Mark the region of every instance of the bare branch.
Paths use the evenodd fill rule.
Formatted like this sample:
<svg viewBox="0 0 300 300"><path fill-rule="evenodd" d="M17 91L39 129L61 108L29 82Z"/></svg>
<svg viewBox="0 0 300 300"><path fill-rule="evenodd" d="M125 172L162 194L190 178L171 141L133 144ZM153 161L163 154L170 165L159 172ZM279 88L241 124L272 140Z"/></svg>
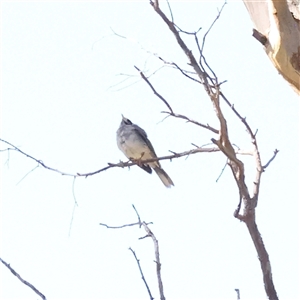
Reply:
<svg viewBox="0 0 300 300"><path fill-rule="evenodd" d="M189 49L181 38L179 33L176 28L173 22L170 21L166 16L160 9L158 5L158 0L154 2L150 0L150 3L156 12L163 20L168 26L171 31L174 35L179 45L184 52L188 58L190 62L190 64L193 68L199 77L201 82L205 83L204 88L209 92L208 88L209 86L207 80L207 74L201 70L201 69L198 64L190 49Z"/></svg>
<svg viewBox="0 0 300 300"><path fill-rule="evenodd" d="M70 237L71 233L72 226L75 213L75 210L77 206L77 203L74 203L72 211L71 219L70 223L68 236Z"/></svg>
<svg viewBox="0 0 300 300"><path fill-rule="evenodd" d="M188 73L192 74L196 74L195 72L187 71L189 70L184 70L178 66L175 62L169 62L164 59L161 57L157 55L155 56L160 60L166 65L168 65L178 70L185 76L191 80L195 81L197 83L202 84L202 82L197 79L192 77L188 75Z"/></svg>
<svg viewBox="0 0 300 300"><path fill-rule="evenodd" d="M187 35L194 35L198 33L202 28L203 27L199 27L197 31L195 32L196 31L191 32L183 30L176 24L172 21L173 22L176 29L181 33L183 33Z"/></svg>
<svg viewBox="0 0 300 300"><path fill-rule="evenodd" d="M17 183L16 185L17 185L21 182L32 172L40 166L38 165L24 175Z"/></svg>
<svg viewBox="0 0 300 300"><path fill-rule="evenodd" d="M222 12L224 8L227 3L225 0L220 10L212 23L209 28L204 35L203 38L201 50L202 54L203 52L203 51L205 43L206 38L209 33L221 15Z"/></svg>
<svg viewBox="0 0 300 300"><path fill-rule="evenodd" d="M258 148L256 137L257 131L254 134L245 117L244 119L235 108L234 105L229 102L229 101L221 91L220 95L227 105L231 108L234 113L241 121L244 125L251 138L251 141L254 146L254 148L253 155L255 160L256 166L256 177L254 182L253 191L253 197L250 199L252 200L248 199L248 200L252 202L250 206L249 205L250 202L246 205L245 206L245 210L244 212L245 216L248 212L249 214L249 208L251 211L257 204L258 198L260 185L261 177L263 171L263 167L262 167L260 154ZM251 205L251 209L250 208Z"/></svg>
<svg viewBox="0 0 300 300"><path fill-rule="evenodd" d="M132 205L132 206L136 213L138 218L138 221L140 226L140 228L142 224L141 219L137 210L133 204Z"/></svg>
<svg viewBox="0 0 300 300"><path fill-rule="evenodd" d="M262 167L263 170L265 170L275 158L277 155L279 151L280 150L275 149L273 155L269 161L263 166Z"/></svg>
<svg viewBox="0 0 300 300"><path fill-rule="evenodd" d="M165 113L170 115L171 116L178 118L184 119L191 123L192 123L207 129L215 133L219 133L220 132L216 129L208 125L205 125L191 119L183 115L174 113L174 112L169 104L163 96L162 96L158 93L150 82L142 72L136 67L135 67L140 73L141 77L143 78L150 87L156 96L157 96L166 104L170 111L170 112L163 111L162 113Z"/></svg>
<svg viewBox="0 0 300 300"><path fill-rule="evenodd" d="M168 0L166 0L169 10L172 22L174 22L173 12L172 11L170 4Z"/></svg>
<svg viewBox="0 0 300 300"><path fill-rule="evenodd" d="M149 287L144 276L140 263L139 259L138 259L134 250L130 247L129 249L132 253L133 254L138 265L139 270L142 277L142 281L143 280L148 292L150 299L150 300L154 300L153 296L152 295Z"/></svg>
<svg viewBox="0 0 300 300"><path fill-rule="evenodd" d="M75 194L75 183L76 177L74 177L72 185L72 195L73 193L74 203L72 213L69 229L69 233L68 236L70 237L73 221L75 213L75 210L78 205Z"/></svg>
<svg viewBox="0 0 300 300"><path fill-rule="evenodd" d="M160 294L160 298L161 300L165 300L165 298L163 290L163 286L161 276L161 267L160 258L158 241L155 236L145 222L142 223L142 224L144 228L147 233L147 236L152 238L154 245L155 252L155 256L156 260L155 259L158 283Z"/></svg>
<svg viewBox="0 0 300 300"><path fill-rule="evenodd" d="M126 74L120 73L121 74L116 74L116 76L127 76L126 78L108 87L107 90L110 90L114 92L118 92L129 87L134 85L140 82L140 78L139 78L135 75ZM119 88L118 86L119 86L128 80L132 78L133 77L138 78L135 81Z"/></svg>
<svg viewBox="0 0 300 300"><path fill-rule="evenodd" d="M193 149L180 153L173 152L173 154L171 155L155 158L144 160L139 160L138 162L134 161L122 162L115 164L111 163L107 163L110 165L97 171L90 173L85 173L83 174L77 173L77 176L82 176L87 177L101 172L106 170L110 168L119 167L123 168L126 167L130 167L136 165L138 165L138 163L143 163L143 164L152 162L156 161L167 160L173 160L171 159L182 157L201 152L216 152L221 151L217 148L206 148L202 149Z"/></svg>
<svg viewBox="0 0 300 300"><path fill-rule="evenodd" d="M59 171L59 170L49 167L42 162L44 161L39 160L24 152L22 150L8 142L2 139L0 139L0 141L1 141L9 145L14 148L9 148L9 150L12 150L17 151L29 158L33 160L46 169L56 172L61 173L59 174L69 176L73 176L75 175L71 174Z"/></svg>
<svg viewBox="0 0 300 300"><path fill-rule="evenodd" d="M166 156L150 159L147 160L133 161L114 163L108 163L108 166L105 167L96 171L87 173L80 173L72 174L60 171L60 170L52 168L48 166L41 161L24 152L17 147L6 141L0 138L0 142L1 141L13 147L9 150L13 150L18 152L33 160L46 169L53 171L65 176L71 176L75 178L78 177L86 177L94 175L109 169L111 168L120 167L120 168L129 167L136 165L138 165L138 163L147 163L155 161L166 160L173 160L171 159L187 156L198 153L205 152L216 152L221 151L217 148L203 148L193 149L179 153L173 152L174 154Z"/></svg>
<svg viewBox="0 0 300 300"><path fill-rule="evenodd" d="M262 174L269 165L275 158L277 155L278 151L279 152L276 148L272 157L264 167L262 165L260 155L258 149L257 143L255 138L253 143L255 146L254 156L256 163L256 178L253 184L253 195L252 199L253 203L253 206L256 207L258 200L259 190L260 186L261 176Z"/></svg>
<svg viewBox="0 0 300 300"><path fill-rule="evenodd" d="M140 227L141 223L139 222L135 222L137 223L123 224L125 225L115 226L110 226L106 224L102 223L99 223L99 225L103 226L109 229L119 229L123 228L128 227L139 225ZM146 225L153 224L153 222L149 222L145 224L148 224Z"/></svg>
<svg viewBox="0 0 300 300"><path fill-rule="evenodd" d="M240 290L239 289L235 289L235 290L237 294L237 300L240 300Z"/></svg>
<svg viewBox="0 0 300 300"><path fill-rule="evenodd" d="M182 119L186 120L188 123L192 123L199 126L207 129L217 134L219 133L219 130L216 129L207 124L208 125L205 125L189 118L187 116L175 113L164 111L161 112L164 113L165 113L171 116Z"/></svg>
<svg viewBox="0 0 300 300"><path fill-rule="evenodd" d="M152 224L152 222L148 223L144 222L145 221L141 222L141 219L137 210L133 204L132 206L136 213L138 218L138 222L119 226L110 226L106 224L102 223L98 224L104 226L107 228L112 229L118 229L126 227L138 225L141 227L141 224L145 230L147 234L146 236L139 238L140 240L145 238L147 237L151 237L154 243L155 255L156 270L160 294L160 298L161 300L165 300L165 298L163 290L163 286L161 276L161 267L159 249L158 242L156 238L148 226L150 224ZM143 279L146 286L151 299L154 299L151 294L148 286L144 278L141 267L140 266L139 261L136 256L134 251L130 248L128 249L131 250L135 257L137 262Z"/></svg>
<svg viewBox="0 0 300 300"><path fill-rule="evenodd" d="M217 77L215 73L208 63L207 62L205 56L203 54L203 49L201 49L198 38L197 34L194 35L194 36L197 47L200 55L199 62L200 67L204 70L206 65L206 67L207 67L213 76L214 80L209 76L208 77L208 78L212 85L217 84L220 86L221 85L217 83ZM203 64L204 61L205 67ZM204 47L204 43L203 46L201 47Z"/></svg>
<svg viewBox="0 0 300 300"><path fill-rule="evenodd" d="M140 74L143 80L145 80L152 90L156 96L160 98L165 104L172 113L173 111L171 107L165 99L158 93L157 92L152 85L145 75L141 71L138 67L134 66L135 68Z"/></svg>
<svg viewBox="0 0 300 300"><path fill-rule="evenodd" d="M232 110L235 114L241 121L245 126L247 130L247 131L250 135L252 140L252 144L255 140L256 136L256 134L254 134L251 128L247 122L245 117L244 119L241 115L240 115L236 109L235 110L234 104L231 104L230 102L221 91L220 94L220 95L225 102Z"/></svg>
<svg viewBox="0 0 300 300"><path fill-rule="evenodd" d="M218 18L226 3L224 3L220 12L206 34L204 36L201 48L198 41L197 34L194 34L196 43L200 54L200 59L198 64L191 51L182 39L176 25L168 19L159 7L158 0L154 1L149 1L155 11L161 18L169 28L174 35L178 44L189 60L189 63L197 74L213 105L217 117L220 123L219 140L211 139L214 144L221 150L228 159L228 163L231 169L239 191L239 202L238 207L235 212L234 216L244 222L245 222L257 251L259 258L264 280L265 290L269 299L277 300L278 298L273 282L269 257L256 224L255 217L255 208L257 204L261 177L263 169L256 139L256 132L254 133L244 118L237 112L232 104L228 100L220 90L221 84L218 83L217 77L206 61L203 55L203 50L206 37ZM235 114L242 122L250 135L254 150L250 152L254 158L256 166L256 177L254 182L253 197L250 197L249 191L245 181L245 172L243 162L236 157L236 153L229 138L227 123L220 106L220 96L231 108ZM243 200L244 206L243 215L238 214ZM210 71L214 78L208 75L207 69ZM274 152L274 157L277 155Z"/></svg>
<svg viewBox="0 0 300 300"><path fill-rule="evenodd" d="M279 300L273 283L271 267L269 256L267 252L260 233L257 227L257 225L254 218L249 219L248 217L247 222L245 222L254 244L257 252L259 256L259 260L260 262L263 275L264 287L269 299L275 300Z"/></svg>
<svg viewBox="0 0 300 300"><path fill-rule="evenodd" d="M38 290L30 283L22 278L10 265L0 258L0 260L13 274L14 275L24 284L31 288L35 293L43 299L46 300L46 296L44 295Z"/></svg>
<svg viewBox="0 0 300 300"><path fill-rule="evenodd" d="M216 182L218 182L224 172L226 167L228 164L228 159L227 159L225 164L221 171L221 172L216 180Z"/></svg>

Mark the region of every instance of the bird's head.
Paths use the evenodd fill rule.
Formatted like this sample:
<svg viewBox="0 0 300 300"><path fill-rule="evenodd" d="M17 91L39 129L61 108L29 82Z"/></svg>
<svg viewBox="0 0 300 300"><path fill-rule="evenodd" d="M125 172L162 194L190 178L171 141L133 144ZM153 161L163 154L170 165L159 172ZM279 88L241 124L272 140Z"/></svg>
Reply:
<svg viewBox="0 0 300 300"><path fill-rule="evenodd" d="M132 125L132 122L128 119L126 117L125 118L123 114L122 116L122 120L121 124L124 125Z"/></svg>

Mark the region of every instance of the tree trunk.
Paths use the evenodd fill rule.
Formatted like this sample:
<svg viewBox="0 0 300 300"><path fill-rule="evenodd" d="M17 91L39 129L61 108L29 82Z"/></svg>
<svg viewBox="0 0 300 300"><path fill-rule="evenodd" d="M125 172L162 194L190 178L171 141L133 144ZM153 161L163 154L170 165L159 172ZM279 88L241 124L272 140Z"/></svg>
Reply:
<svg viewBox="0 0 300 300"><path fill-rule="evenodd" d="M254 24L253 36L265 46L265 50L273 64L286 81L288 81L297 93L300 94L300 21L300 4L299 0L277 0L253 1L243 0L246 7Z"/></svg>

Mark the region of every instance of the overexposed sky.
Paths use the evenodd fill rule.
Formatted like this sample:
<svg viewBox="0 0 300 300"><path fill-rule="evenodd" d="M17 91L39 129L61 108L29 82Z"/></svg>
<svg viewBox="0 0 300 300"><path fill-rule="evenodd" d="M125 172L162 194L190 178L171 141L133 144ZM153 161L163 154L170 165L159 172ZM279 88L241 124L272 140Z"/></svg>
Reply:
<svg viewBox="0 0 300 300"><path fill-rule="evenodd" d="M138 221L131 204L134 204L143 220L154 223L151 227L159 242L165 295L167 299L236 299L235 287L241 290L241 299L266 299L258 258L245 225L234 218L233 213L238 203L238 191L229 168L215 182L227 160L221 153L205 153L163 162L163 167L175 183L175 188L166 189L155 174L150 175L138 168L125 169L115 168L90 177L74 179L39 167L31 172L38 165L18 152L1 152L1 169L2 177L1 196L0 257L7 262L25 279L34 285L50 300L69 299L149 299L148 295L129 247L136 251L154 298L159 299L155 269L153 245L150 239L137 240L146 233L137 227L115 230L103 228L98 224L120 225ZM172 34L146 1L50 2L1 2L2 33L1 42L1 137L51 167L69 173L91 172L126 159L116 146L116 134L122 114L145 129L159 156L168 155L169 151L182 152L193 148L192 144L203 145L218 137L206 130L178 119L167 118L160 112L167 109L140 78L134 66L143 70L159 93L165 97L176 112L214 127L219 127L212 106L202 87L162 64L155 54L188 69L187 59L178 47ZM257 134L263 165L269 160L276 148L281 151L262 176L260 197L257 209L257 222L271 260L274 282L280 299L295 300L300 298L299 279L299 98L270 63L262 47L252 36L252 24L242 1L229 1L221 17L207 37L204 54L221 81L226 80L223 91ZM175 22L183 30L194 31L201 27L199 38L208 29L223 2L217 1L170 1ZM38 299L38 296L1 265L0 270L0 299ZM243 149L251 149L251 141L241 123L222 102L228 123L231 141ZM246 182L251 192L255 169L252 157L242 157L246 167ZM195 55L197 49L191 36L183 36ZM167 3L161 2L162 9L168 14ZM78 204L73 215L74 195ZM1 143L1 150L7 146Z"/></svg>

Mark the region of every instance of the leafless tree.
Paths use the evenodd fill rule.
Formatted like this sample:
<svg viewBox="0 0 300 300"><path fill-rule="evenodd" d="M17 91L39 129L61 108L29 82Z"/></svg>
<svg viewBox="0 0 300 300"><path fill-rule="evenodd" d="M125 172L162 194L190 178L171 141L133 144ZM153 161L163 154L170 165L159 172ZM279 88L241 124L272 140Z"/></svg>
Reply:
<svg viewBox="0 0 300 300"><path fill-rule="evenodd" d="M197 120L193 120L188 116L178 113L173 110L172 105L154 86L151 81L138 66L134 66L141 78L145 82L145 86L151 89L156 97L165 104L167 109L163 112L168 117L172 117L182 119L211 132L214 136L211 140L215 147L200 146L194 145L194 148L180 153L174 152L170 155L151 160L143 161L144 163L156 160L173 159L203 152L214 152L218 151L223 153L227 160L227 164L230 168L238 189L238 200L237 207L234 211L234 217L243 222L246 226L256 250L260 262L265 290L268 298L274 300L278 299L274 283L273 284L271 265L268 254L257 225L256 220L256 208L259 198L261 178L263 173L279 152L275 149L269 160L264 163L261 160L256 133L241 114L234 106L222 91L222 86L223 82L220 82L217 75L207 61L204 54L204 49L206 38L215 23L221 15L223 9L225 4L221 8L216 18L209 29L203 36L201 42L198 36L198 31L192 32L187 32L181 29L176 24L170 8L170 18L161 9L158 0L150 1L151 7L158 17L170 30L186 58L189 66L188 70L181 67L175 62L169 62L158 56L156 57L165 64L173 67L175 71L180 72L186 80L192 80L203 87L207 95L207 100L210 101L218 122L218 128L214 128ZM234 145L230 139L226 118L220 105L221 102L225 103L231 110L234 116L240 120L240 124L245 127L253 146L253 150L245 152L239 150L235 150ZM1 142L8 146L1 151L16 151L35 161L37 165L49 170L59 173L66 176L79 177L88 177L112 168L119 167L128 167L138 164L134 161L111 163L101 169L87 173L82 173L78 172L74 174L62 171L56 168L49 166L41 160L35 158L7 141L0 139ZM127 226L133 226L137 225L144 228L147 234L146 237L151 237L154 243L157 271L157 276L161 299L165 299L162 286L162 281L160 271L160 262L158 244L157 240L146 222L141 221L137 212L138 222L114 227L104 224L100 224L109 228L121 228ZM253 162L256 169L256 173L253 182L252 192L251 193L245 182L245 167L243 161L240 157L242 153L253 157ZM182 37L184 35L190 35L194 37L194 41L198 50L197 56L193 53ZM150 299L154 299L145 279L138 259L134 250L129 248L136 260L144 282L147 288ZM239 290L237 289L239 298Z"/></svg>

